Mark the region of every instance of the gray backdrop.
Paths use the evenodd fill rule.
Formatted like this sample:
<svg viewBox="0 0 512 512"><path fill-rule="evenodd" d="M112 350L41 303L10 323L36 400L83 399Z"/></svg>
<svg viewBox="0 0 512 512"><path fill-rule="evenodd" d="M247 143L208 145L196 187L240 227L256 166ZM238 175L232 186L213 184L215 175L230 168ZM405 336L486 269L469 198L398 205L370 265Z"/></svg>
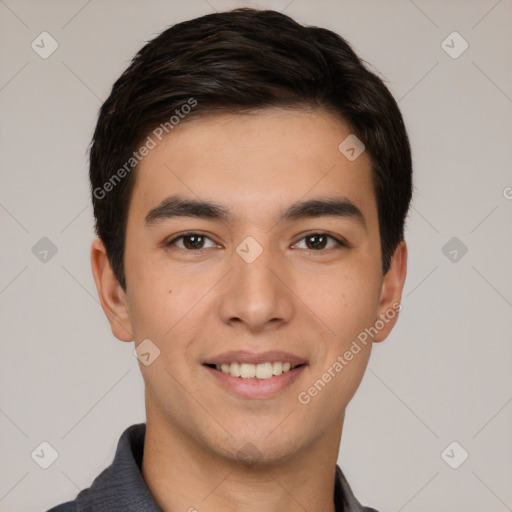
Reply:
<svg viewBox="0 0 512 512"><path fill-rule="evenodd" d="M0 0L1 187L0 192L1 253L0 294L1 320L0 509L4 511L41 511L73 497L111 462L119 436L127 426L145 420L143 385L132 344L115 340L99 304L90 268L89 251L93 235L86 153L99 108L115 80L141 45L171 24L203 14L244 5L275 8L307 24L323 26L341 33L386 81L402 109L411 138L415 168L415 195L407 229L410 256L401 317L389 340L375 346L366 375L347 412L339 461L358 499L383 511L512 511L512 399L511 314L512 102L511 1L308 1L296 0L249 2L207 0L175 1L54 1Z"/></svg>

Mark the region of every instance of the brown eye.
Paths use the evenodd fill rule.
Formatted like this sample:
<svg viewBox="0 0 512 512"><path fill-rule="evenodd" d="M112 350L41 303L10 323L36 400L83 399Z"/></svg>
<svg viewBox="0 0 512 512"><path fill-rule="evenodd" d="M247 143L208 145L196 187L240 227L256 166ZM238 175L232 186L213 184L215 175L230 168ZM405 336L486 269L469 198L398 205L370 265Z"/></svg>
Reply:
<svg viewBox="0 0 512 512"><path fill-rule="evenodd" d="M188 249L199 249L203 248L204 242L204 237L200 235L188 235L183 237L183 245Z"/></svg>
<svg viewBox="0 0 512 512"><path fill-rule="evenodd" d="M311 249L324 249L327 243L327 238L329 238L325 235L320 235L317 234L306 237L307 242L306 245Z"/></svg>
<svg viewBox="0 0 512 512"><path fill-rule="evenodd" d="M302 238L296 246L305 241L305 247L298 247L315 251L321 251L325 249L333 248L337 246L346 247L347 245L341 241L332 236L325 233L314 233L306 236ZM329 240L332 241L329 246Z"/></svg>
<svg viewBox="0 0 512 512"><path fill-rule="evenodd" d="M211 243L210 247L214 247L217 245L206 236L199 233L189 233L187 234L183 234L175 238L167 243L166 246L175 246L181 249L192 251L197 250L205 249L205 243L208 239Z"/></svg>

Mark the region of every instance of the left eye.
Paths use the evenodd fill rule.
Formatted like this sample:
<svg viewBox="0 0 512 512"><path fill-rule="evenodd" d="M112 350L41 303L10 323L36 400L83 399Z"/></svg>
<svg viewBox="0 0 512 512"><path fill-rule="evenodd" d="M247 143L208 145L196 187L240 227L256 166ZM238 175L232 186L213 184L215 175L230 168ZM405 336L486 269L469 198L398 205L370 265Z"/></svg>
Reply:
<svg viewBox="0 0 512 512"><path fill-rule="evenodd" d="M332 236L325 233L314 233L306 236L301 239L299 243L306 240L306 247L298 247L301 248L313 250L321 250L331 248L337 246L346 246L346 244ZM333 242L329 247L328 242L329 238Z"/></svg>

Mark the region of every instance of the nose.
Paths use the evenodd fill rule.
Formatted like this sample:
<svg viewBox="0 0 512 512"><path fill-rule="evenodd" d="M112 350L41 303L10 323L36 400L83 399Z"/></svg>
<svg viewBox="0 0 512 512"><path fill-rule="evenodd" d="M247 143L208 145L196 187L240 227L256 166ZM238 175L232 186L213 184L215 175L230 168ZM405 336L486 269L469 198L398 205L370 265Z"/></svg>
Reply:
<svg viewBox="0 0 512 512"><path fill-rule="evenodd" d="M246 260L237 253L233 252L233 270L228 273L222 292L219 311L222 321L227 324L255 332L275 329L291 321L295 313L292 277L290 271L285 262L280 260L278 256L273 256L271 250L264 248L262 252L254 261Z"/></svg>

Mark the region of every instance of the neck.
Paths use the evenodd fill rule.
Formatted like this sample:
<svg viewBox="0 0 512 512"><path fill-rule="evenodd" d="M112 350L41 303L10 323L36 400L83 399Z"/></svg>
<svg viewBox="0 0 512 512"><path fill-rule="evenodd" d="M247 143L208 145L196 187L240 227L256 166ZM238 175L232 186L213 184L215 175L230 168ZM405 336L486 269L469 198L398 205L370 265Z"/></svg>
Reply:
<svg viewBox="0 0 512 512"><path fill-rule="evenodd" d="M148 415L146 425L146 433L142 466L143 477L155 500L164 512L186 511L191 512L198 511L275 512L285 510L291 512L307 510L313 512L335 512L334 497L335 468L341 435L341 425L307 449L287 460L262 466L257 463L249 465L219 455L184 433L161 421L154 421Z"/></svg>

